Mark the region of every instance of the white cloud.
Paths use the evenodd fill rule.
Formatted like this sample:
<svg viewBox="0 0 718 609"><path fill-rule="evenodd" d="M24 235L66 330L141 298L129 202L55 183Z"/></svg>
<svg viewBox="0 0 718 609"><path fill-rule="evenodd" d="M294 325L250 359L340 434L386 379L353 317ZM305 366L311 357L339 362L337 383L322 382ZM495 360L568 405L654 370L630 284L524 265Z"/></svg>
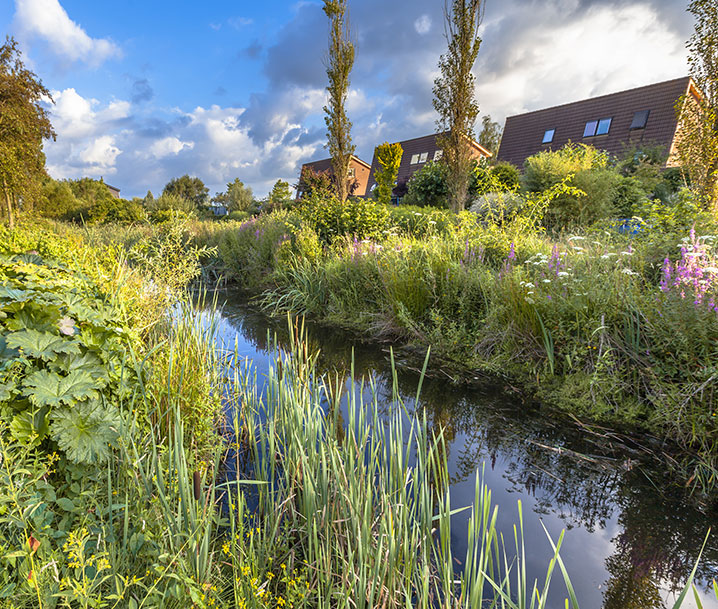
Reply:
<svg viewBox="0 0 718 609"><path fill-rule="evenodd" d="M78 158L87 165L86 170L89 175L101 175L105 173L111 174L116 172L115 163L117 157L122 151L115 144L115 138L110 135L105 135L90 141L86 147L80 151Z"/></svg>
<svg viewBox="0 0 718 609"><path fill-rule="evenodd" d="M414 27L417 33L421 35L425 35L431 30L432 24L432 20L428 15L424 14L417 18L414 23Z"/></svg>
<svg viewBox="0 0 718 609"><path fill-rule="evenodd" d="M236 29L240 29L246 26L252 25L254 23L253 19L244 17L233 17L228 20L228 24L232 27Z"/></svg>
<svg viewBox="0 0 718 609"><path fill-rule="evenodd" d="M53 53L65 59L72 61L81 61L96 67L111 57L116 57L121 55L119 47L109 39L95 39L90 37L79 24L72 21L58 0L16 0L15 22L21 39L38 38L45 40Z"/></svg>
<svg viewBox="0 0 718 609"><path fill-rule="evenodd" d="M185 149L190 150L194 147L194 142L184 142L175 137L168 137L155 141L149 148L150 156L159 159L172 155L176 155Z"/></svg>
<svg viewBox="0 0 718 609"><path fill-rule="evenodd" d="M646 3L620 7L598 5L582 12L578 18L570 21L560 20L559 7L547 8L539 18L527 19L518 3L498 21L496 32L486 31L484 43L489 53L480 53L477 68L477 96L483 112L489 112L495 120L509 115L556 105L678 77L687 73L684 42L660 16L656 8ZM521 31L521 43L496 49L508 21L513 31ZM504 54L500 61L495 62L496 53Z"/></svg>

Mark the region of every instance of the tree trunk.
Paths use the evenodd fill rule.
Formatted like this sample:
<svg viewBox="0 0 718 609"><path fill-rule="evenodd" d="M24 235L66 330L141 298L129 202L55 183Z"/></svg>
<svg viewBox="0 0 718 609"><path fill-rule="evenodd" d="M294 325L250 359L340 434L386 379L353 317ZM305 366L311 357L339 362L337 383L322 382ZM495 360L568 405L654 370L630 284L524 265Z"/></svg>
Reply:
<svg viewBox="0 0 718 609"><path fill-rule="evenodd" d="M5 179L3 179L3 189L5 197L6 207L8 218L8 225L10 229L14 229L14 222L13 207L11 201L10 194L8 189L7 184Z"/></svg>

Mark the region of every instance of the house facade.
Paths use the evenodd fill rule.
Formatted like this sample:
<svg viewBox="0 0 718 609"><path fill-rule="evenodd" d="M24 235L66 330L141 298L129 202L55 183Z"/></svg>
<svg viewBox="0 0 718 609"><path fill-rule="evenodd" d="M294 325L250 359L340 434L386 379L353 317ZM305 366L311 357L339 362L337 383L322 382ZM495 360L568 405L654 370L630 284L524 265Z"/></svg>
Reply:
<svg viewBox="0 0 718 609"><path fill-rule="evenodd" d="M402 157L393 194L397 198L401 198L406 194L408 181L415 173L431 161L437 161L443 157L443 151L437 143L437 134L428 135L399 142L402 148ZM376 185L375 172L380 170L375 147L366 194L370 195ZM471 140L471 156L476 159L491 157L491 153L476 142Z"/></svg>
<svg viewBox="0 0 718 609"><path fill-rule="evenodd" d="M349 182L350 180L349 194L355 196L363 196L366 194L371 166L364 161L353 155L351 156L349 164ZM301 170L298 190L296 198L301 199L303 194L301 190L301 177L306 167L317 173L327 173L333 178L334 175L331 158L303 164Z"/></svg>
<svg viewBox="0 0 718 609"><path fill-rule="evenodd" d="M699 97L699 93L690 76L672 80L508 117L506 121L497 158L521 167L529 156L545 150L558 150L569 142L588 144L614 155L620 155L625 148L642 144L663 146L668 156L667 166L672 166L679 126L675 103L684 95Z"/></svg>

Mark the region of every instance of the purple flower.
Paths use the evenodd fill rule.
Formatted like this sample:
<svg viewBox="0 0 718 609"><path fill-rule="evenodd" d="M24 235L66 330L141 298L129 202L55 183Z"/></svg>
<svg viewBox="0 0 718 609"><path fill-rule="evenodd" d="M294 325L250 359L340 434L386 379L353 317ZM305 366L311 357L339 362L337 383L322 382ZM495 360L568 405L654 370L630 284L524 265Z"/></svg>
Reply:
<svg viewBox="0 0 718 609"><path fill-rule="evenodd" d="M507 258L509 260L513 260L516 258L514 242L512 242L510 248Z"/></svg>

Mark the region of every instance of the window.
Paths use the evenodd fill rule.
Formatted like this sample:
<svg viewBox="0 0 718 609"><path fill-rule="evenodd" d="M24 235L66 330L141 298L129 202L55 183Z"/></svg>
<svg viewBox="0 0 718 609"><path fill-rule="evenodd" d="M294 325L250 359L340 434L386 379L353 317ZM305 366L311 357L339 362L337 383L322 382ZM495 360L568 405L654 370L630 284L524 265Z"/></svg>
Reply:
<svg viewBox="0 0 718 609"><path fill-rule="evenodd" d="M555 132L555 129L550 129L545 131L542 142L543 144L550 143L553 141L554 136Z"/></svg>
<svg viewBox="0 0 718 609"><path fill-rule="evenodd" d="M596 130L598 125L598 121L592 120L594 121L588 121L585 126L583 137L588 137L596 135Z"/></svg>
<svg viewBox="0 0 718 609"><path fill-rule="evenodd" d="M354 178L356 175L356 171L354 167L349 167L348 172L348 177L350 178Z"/></svg>
<svg viewBox="0 0 718 609"><path fill-rule="evenodd" d="M641 111L635 112L632 122L630 126L630 130L637 129L642 129L646 127L647 122L650 110L645 110Z"/></svg>
<svg viewBox="0 0 718 609"><path fill-rule="evenodd" d="M411 158L411 165L419 163L419 159L420 155L418 154L414 154Z"/></svg>
<svg viewBox="0 0 718 609"><path fill-rule="evenodd" d="M419 161L420 163L424 163L427 161L428 157L428 152L425 152L421 153Z"/></svg>
<svg viewBox="0 0 718 609"><path fill-rule="evenodd" d="M439 149L434 152L433 160L436 161L440 160L443 156L443 150Z"/></svg>
<svg viewBox="0 0 718 609"><path fill-rule="evenodd" d="M612 118L602 118L604 119L586 121L583 137L589 137L599 135L604 135L608 133L610 129Z"/></svg>
<svg viewBox="0 0 718 609"><path fill-rule="evenodd" d="M602 119L598 122L598 126L596 131L596 135L604 135L609 132L612 120L611 118Z"/></svg>

